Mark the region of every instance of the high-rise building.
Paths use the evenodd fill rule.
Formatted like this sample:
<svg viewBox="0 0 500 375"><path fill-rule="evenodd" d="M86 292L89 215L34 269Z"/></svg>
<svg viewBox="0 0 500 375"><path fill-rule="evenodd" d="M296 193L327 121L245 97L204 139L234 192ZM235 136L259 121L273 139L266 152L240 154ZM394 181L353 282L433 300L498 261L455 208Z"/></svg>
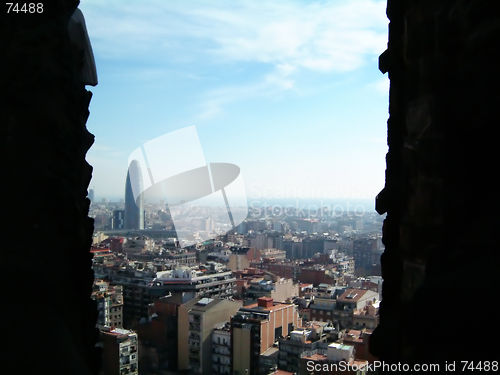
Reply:
<svg viewBox="0 0 500 375"><path fill-rule="evenodd" d="M125 229L144 229L144 203L143 194L140 194L135 200L134 192L142 192L142 175L139 163L135 159L130 163L127 175L125 193L125 211L124 215L125 223Z"/></svg>
<svg viewBox="0 0 500 375"><path fill-rule="evenodd" d="M90 199L91 203L94 203L94 191L93 189L89 189L88 192L88 198Z"/></svg>
<svg viewBox="0 0 500 375"><path fill-rule="evenodd" d="M177 369L178 355L177 341L178 335L178 310L181 305L192 299L183 293L174 293L167 295L156 300L148 306L148 320L138 326L138 336L140 337L141 351L139 360L141 363L141 372L148 373L160 373L161 371Z"/></svg>
<svg viewBox="0 0 500 375"><path fill-rule="evenodd" d="M221 299L202 298L198 297L178 307L178 369L182 371L189 370L190 374L205 374L209 375L213 373L212 367L215 353L212 343L212 335L215 326L219 323L228 321L242 306L242 301L233 301ZM230 363L224 363L225 366Z"/></svg>
<svg viewBox="0 0 500 375"><path fill-rule="evenodd" d="M374 261L377 262L377 258L379 258L381 254L380 250L382 245L380 238L367 238L361 239L354 240L353 245L353 253L356 269L357 274L363 274L362 269L366 272L365 273L371 274L371 268L374 263Z"/></svg>
<svg viewBox="0 0 500 375"><path fill-rule="evenodd" d="M101 330L102 336L102 368L104 375L118 375L123 374L138 375L138 334L130 330L118 328L113 329L106 327Z"/></svg>
<svg viewBox="0 0 500 375"><path fill-rule="evenodd" d="M124 210L114 210L113 212L113 216L112 229L124 229L125 222L124 217Z"/></svg>
<svg viewBox="0 0 500 375"><path fill-rule="evenodd" d="M97 324L100 327L108 326L121 328L123 320L123 286L112 286L108 283L99 279L94 285L94 290L91 297L96 301L99 314Z"/></svg>
<svg viewBox="0 0 500 375"><path fill-rule="evenodd" d="M285 337L293 331L294 327L301 326L302 322L298 314L297 306L293 304L274 303L272 298L263 297L258 299L258 303L243 307L231 319L232 367L233 374L247 375L255 375L259 374L259 366L260 356L270 348L277 341L279 337Z"/></svg>
<svg viewBox="0 0 500 375"><path fill-rule="evenodd" d="M213 350L212 359L212 373L227 375L231 374L231 342L230 323L227 321L219 323L215 326L212 335L212 346Z"/></svg>

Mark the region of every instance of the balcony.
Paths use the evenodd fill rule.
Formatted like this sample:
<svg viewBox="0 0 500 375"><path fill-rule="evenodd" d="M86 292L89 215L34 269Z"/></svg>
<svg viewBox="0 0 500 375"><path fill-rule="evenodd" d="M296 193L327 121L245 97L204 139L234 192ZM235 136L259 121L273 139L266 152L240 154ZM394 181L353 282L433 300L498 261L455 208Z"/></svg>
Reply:
<svg viewBox="0 0 500 375"><path fill-rule="evenodd" d="M230 361L229 357L220 357L215 355L213 356L212 357L212 363L220 365L221 367L222 370L222 366L227 367L229 367L231 363L231 359Z"/></svg>
<svg viewBox="0 0 500 375"><path fill-rule="evenodd" d="M212 341L212 344L218 346L226 347L230 347L229 341L218 342Z"/></svg>
<svg viewBox="0 0 500 375"><path fill-rule="evenodd" d="M189 358L192 359L199 360L200 356L199 352L197 351L194 352L190 351L189 354Z"/></svg>
<svg viewBox="0 0 500 375"><path fill-rule="evenodd" d="M199 348L200 344L199 346L199 340L189 340L188 342L189 348Z"/></svg>
<svg viewBox="0 0 500 375"><path fill-rule="evenodd" d="M189 326L189 330L196 331L200 331L200 324L192 323L190 323Z"/></svg>
<svg viewBox="0 0 500 375"><path fill-rule="evenodd" d="M122 357L124 358L120 358L120 366L122 366L129 365L130 363L130 358L128 357Z"/></svg>
<svg viewBox="0 0 500 375"><path fill-rule="evenodd" d="M230 351L226 348L213 348L213 353L218 355L225 356L230 356Z"/></svg>
<svg viewBox="0 0 500 375"><path fill-rule="evenodd" d="M189 365L191 372L190 370L191 374L194 370L194 372L198 372L199 370L200 364L199 359L195 358L189 358Z"/></svg>

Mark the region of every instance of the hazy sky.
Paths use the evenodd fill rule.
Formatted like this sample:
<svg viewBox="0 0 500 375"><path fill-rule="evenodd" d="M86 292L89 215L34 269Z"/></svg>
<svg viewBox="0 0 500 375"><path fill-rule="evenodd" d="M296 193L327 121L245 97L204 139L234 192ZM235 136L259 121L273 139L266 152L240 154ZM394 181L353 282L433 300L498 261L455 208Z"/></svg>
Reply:
<svg viewBox="0 0 500 375"><path fill-rule="evenodd" d="M93 94L87 126L97 139L86 157L94 169L91 187L95 187L96 198L123 198L128 158L132 151L146 142L172 131L196 125L206 161L234 163L240 167L250 199L279 197L283 195L300 198L318 197L372 200L384 185L388 96L388 78L378 71L378 57L387 47L386 1L355 0L317 1L157 0L131 1L81 0L80 8L84 14L96 61L99 83L96 87L89 87Z"/></svg>

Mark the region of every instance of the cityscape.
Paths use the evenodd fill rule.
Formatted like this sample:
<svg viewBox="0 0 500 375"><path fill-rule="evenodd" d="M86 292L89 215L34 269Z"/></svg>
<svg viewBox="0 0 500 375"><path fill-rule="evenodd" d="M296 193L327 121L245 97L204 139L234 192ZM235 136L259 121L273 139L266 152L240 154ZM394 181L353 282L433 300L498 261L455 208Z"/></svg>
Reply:
<svg viewBox="0 0 500 375"><path fill-rule="evenodd" d="M92 249L95 278L93 297L99 309L98 326L101 332L102 374L259 374L310 374L310 369L341 364L345 366L338 373L364 374L377 359L367 351L369 337L378 324L382 285L380 257L384 250L381 229L385 216L374 212L334 211L334 205L296 209L290 206L250 207L246 219L233 228L224 228L217 223L219 213L212 208L186 204L177 215L177 221L187 222L194 244L185 245L178 239L168 204L163 200L154 203L142 198L134 201L128 188L124 199L114 203L105 198L94 203L94 190L89 189L91 203L89 214L94 220L94 233Z"/></svg>
<svg viewBox="0 0 500 375"><path fill-rule="evenodd" d="M354 366L352 373L365 374L376 359L368 351L369 337L378 324L381 293L382 224L386 216L375 212L374 198L382 188L386 140L380 136L385 126L388 79L377 70L376 60L385 47L387 21L384 1L354 1L341 4L332 1L253 4L244 2L146 2L141 7L110 2L81 2L100 80L95 88L88 128L96 136L86 158L94 168L88 191L89 215L94 221L93 245L94 297L98 304L102 374L228 374L233 375L308 374L322 366L341 363ZM115 26L113 34L102 28L106 22ZM335 100L335 106L322 104L325 97ZM362 102L364 110L352 112ZM148 27L137 28L147 19Z"/></svg>
<svg viewBox="0 0 500 375"><path fill-rule="evenodd" d="M269 4L257 10L251 3L197 2L194 11L185 5L147 3L140 11L157 28L145 33L145 45L138 46L135 37L120 39L101 28L98 21L111 22L125 34L143 20L133 7L104 3L106 18L91 1L80 6L88 18L89 33L104 80L115 81L114 66L120 65L132 79L95 92L101 99L93 104L88 126L97 137L86 158L95 166L87 197L92 201L88 214L95 221L92 251L95 278L93 298L98 302L103 374L228 374L232 375L311 374L310 366L338 363L354 365L353 373L365 374L375 359L368 351L368 339L378 323L381 287L382 224L385 216L375 212L374 198L382 188L383 164L386 143L369 124L378 123L382 131L387 114L382 109L388 93L387 81L371 62L386 44L384 2L314 3ZM131 116L112 105L124 87L132 94L121 102L141 109L140 127L130 122ZM347 110L355 102L370 102L357 117ZM324 169L322 161L335 155L351 155ZM317 106L325 96L336 99L337 107ZM350 30L360 34L352 40L332 37ZM148 97L165 98L165 105L151 108ZM155 60L164 67L154 79L149 74ZM296 34L295 25L312 31L306 35ZM337 83L332 88L324 85L325 78ZM106 52L110 44L118 47L112 55ZM333 118L340 126L324 127ZM164 32L175 46L160 39ZM130 23L125 24L119 14L124 14ZM241 50L246 56L231 51L235 47ZM175 95L178 106L169 104ZM100 104L108 102L104 113ZM129 129L123 137L121 127ZM156 45L164 46L156 54ZM366 135L357 137L362 128Z"/></svg>

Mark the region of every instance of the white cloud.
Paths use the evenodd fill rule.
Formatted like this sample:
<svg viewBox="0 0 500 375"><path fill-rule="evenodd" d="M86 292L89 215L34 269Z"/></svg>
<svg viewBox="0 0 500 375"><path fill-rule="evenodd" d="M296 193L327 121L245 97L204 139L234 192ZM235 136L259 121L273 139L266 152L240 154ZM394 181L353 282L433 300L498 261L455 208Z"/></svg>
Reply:
<svg viewBox="0 0 500 375"><path fill-rule="evenodd" d="M137 2L99 1L89 0L80 6L85 14L88 28L94 47L100 56L111 59L144 59L150 62L157 60L197 61L228 62L256 62L288 66L292 69L303 68L315 71L344 71L356 69L363 65L368 56L382 53L386 46L387 36L385 10L386 2L370 0L334 1L304 3L292 0L267 2L259 1L169 1L152 0Z"/></svg>
<svg viewBox="0 0 500 375"><path fill-rule="evenodd" d="M201 113L197 117L202 120L206 120L211 118L222 112L222 106L227 103L231 101L229 97L222 94L220 97L204 101L201 105Z"/></svg>
<svg viewBox="0 0 500 375"><path fill-rule="evenodd" d="M342 76L334 73L359 72L368 66L376 67L377 56L386 48L387 38L386 0L146 0L84 0L79 4L85 16L101 79L94 105L126 95L134 99L126 106L108 106L113 112L105 117L94 116L92 122L96 128L96 142L88 154L88 160L93 165L97 191L104 194L107 189L123 194L127 163L127 152L150 140L143 137L161 134L164 128L186 123L198 125L227 111L229 123L239 116L251 116L258 111L260 103L264 103L263 110L269 110L269 102L288 99L290 92L301 95L304 110L299 111L291 104L289 113L299 113L296 131L302 131L298 124L309 112L307 97L322 98L321 92L329 95L338 88L340 93L348 84L359 84L351 75ZM278 171L288 169L290 162L268 169L255 167L254 154L247 163L243 154L238 163L249 177L257 181L265 179L264 173L269 173L280 187L288 177ZM345 120L335 120L336 111L352 108L348 103L346 108L325 109L325 127L315 126L326 134L321 140L330 138L334 128ZM371 96L376 92L387 94L387 79L368 78L363 83ZM314 169L289 181L291 186L299 181L320 179L324 171ZM386 152L385 137L371 138L368 132L366 141L367 149L380 145ZM348 181L355 166L349 164L335 175L347 174L343 178ZM302 166L297 158L296 170L310 170L311 162L305 159ZM369 175L383 176L383 167L367 169ZM121 145L122 154L114 147L107 147L100 134L108 136L107 143ZM285 152L296 145L294 138L303 143L301 137L291 136ZM270 160L268 147L261 152L264 166ZM169 106L156 111L151 103L169 102ZM316 111L310 115L312 121L320 121L321 115ZM269 123L256 124L256 131L264 130ZM141 126L135 125L136 113L141 113ZM337 165L344 165L347 161L339 157ZM364 72L357 77L363 79L369 75ZM386 119L384 115L379 122L384 125ZM322 158L330 161L331 153Z"/></svg>
<svg viewBox="0 0 500 375"><path fill-rule="evenodd" d="M375 82L368 84L368 87L383 95L388 96L389 92L390 82L387 75L384 76L384 77L379 80Z"/></svg>
<svg viewBox="0 0 500 375"><path fill-rule="evenodd" d="M169 75L194 79L211 78L213 66L223 67L229 63L253 63L261 69L246 82L209 90L205 86L192 99L196 101L201 100L198 109L198 119L205 120L220 114L226 105L257 96L279 98L280 93L292 90L298 93L297 82L301 70L322 73L354 71L368 64L386 48L387 34L387 19L385 15L386 0L347 0L307 1L285 0L279 1L187 0L179 1L151 0L145 1L87 0L79 5L86 18L87 26L97 58L112 62L114 72L142 82L157 82ZM190 63L211 68L186 75ZM216 88L216 79L212 86Z"/></svg>
<svg viewBox="0 0 500 375"><path fill-rule="evenodd" d="M201 106L201 114L197 117L202 120L207 120L221 113L224 106L228 104L258 97L263 98L277 98L280 93L287 90L299 91L295 87L295 81L290 76L296 68L285 64L280 64L270 73L265 75L263 79L254 83L228 86L208 91L204 96Z"/></svg>

